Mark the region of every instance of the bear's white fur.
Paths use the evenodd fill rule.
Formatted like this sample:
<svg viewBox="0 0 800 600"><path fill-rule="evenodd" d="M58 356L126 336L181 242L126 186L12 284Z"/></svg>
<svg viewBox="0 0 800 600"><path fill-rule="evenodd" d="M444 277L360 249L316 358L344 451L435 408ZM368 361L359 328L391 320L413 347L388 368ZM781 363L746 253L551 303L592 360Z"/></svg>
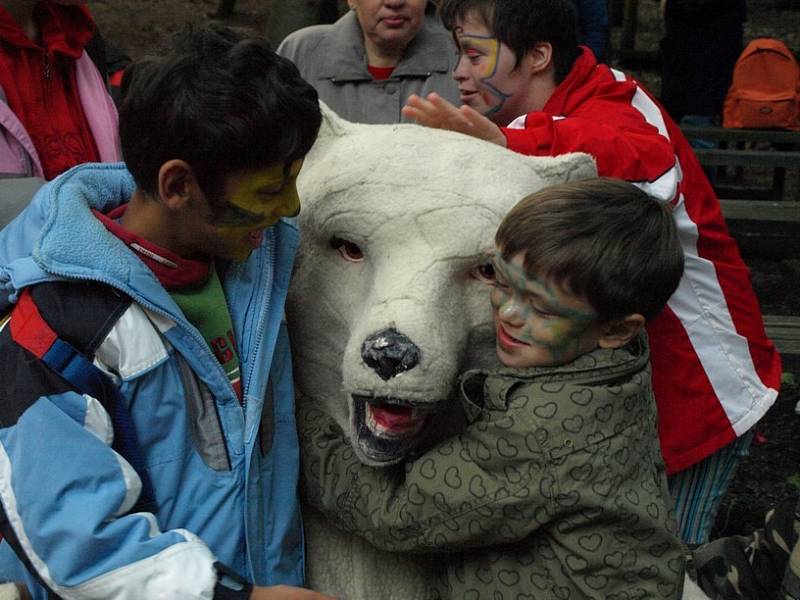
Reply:
<svg viewBox="0 0 800 600"><path fill-rule="evenodd" d="M287 306L300 401L312 401L331 414L348 435L361 461L378 466L400 461L426 431L441 431L442 416L428 414L453 399L457 375L464 369L496 363L487 287L480 279L481 266L487 264L495 232L504 214L523 197L550 184L589 177L597 172L589 155L571 154L556 158L527 157L464 135L412 125L359 125L345 122L327 110L319 139L306 160L297 184L303 206L300 216L301 242ZM437 562L436 556L406 556L381 552L358 538L335 529L310 508L304 512L310 587L349 599L415 599L429 597ZM422 430L395 432L377 428L365 418L366 404L373 401L411 406ZM398 372L381 375L378 368L365 363L365 355L389 347L399 339L414 350L400 352Z"/></svg>

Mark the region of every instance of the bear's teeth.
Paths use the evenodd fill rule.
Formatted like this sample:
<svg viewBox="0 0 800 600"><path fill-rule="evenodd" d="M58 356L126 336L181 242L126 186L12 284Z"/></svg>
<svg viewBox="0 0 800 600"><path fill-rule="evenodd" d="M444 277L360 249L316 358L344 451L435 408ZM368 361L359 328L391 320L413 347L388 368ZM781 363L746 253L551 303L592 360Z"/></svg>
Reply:
<svg viewBox="0 0 800 600"><path fill-rule="evenodd" d="M405 426L397 429L391 428L379 422L375 415L374 408L368 404L365 404L365 423L371 432L377 437L385 439L399 439L406 438L415 434L420 430L424 422L423 414L421 410L415 407L411 409L410 415L405 421Z"/></svg>

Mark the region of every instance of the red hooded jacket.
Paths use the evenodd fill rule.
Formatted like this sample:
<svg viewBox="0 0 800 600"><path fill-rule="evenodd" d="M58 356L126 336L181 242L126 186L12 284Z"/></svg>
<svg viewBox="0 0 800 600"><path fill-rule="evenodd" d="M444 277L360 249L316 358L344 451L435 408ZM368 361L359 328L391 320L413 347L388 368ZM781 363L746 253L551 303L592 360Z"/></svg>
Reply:
<svg viewBox="0 0 800 600"><path fill-rule="evenodd" d="M76 78L75 61L81 57L84 47L94 34L95 26L86 6L63 6L44 0L36 6L34 14L41 31L41 45L29 39L8 12L0 5L0 84L9 106L21 121L34 143L46 179L50 179L79 163L99 161L99 153L81 105Z"/></svg>
<svg viewBox="0 0 800 600"><path fill-rule="evenodd" d="M755 425L776 399L780 383L781 364L779 355L766 336L759 306L750 282L749 273L728 230L714 192L694 154L678 127L644 89L624 74L596 62L590 51L584 51L542 110L522 115L503 130L509 148L527 155L558 155L570 152L586 152L596 159L599 174L628 180L672 207L685 255L685 273L664 311L647 326L650 338L654 393L659 413L659 438L669 474L691 466L729 443Z"/></svg>

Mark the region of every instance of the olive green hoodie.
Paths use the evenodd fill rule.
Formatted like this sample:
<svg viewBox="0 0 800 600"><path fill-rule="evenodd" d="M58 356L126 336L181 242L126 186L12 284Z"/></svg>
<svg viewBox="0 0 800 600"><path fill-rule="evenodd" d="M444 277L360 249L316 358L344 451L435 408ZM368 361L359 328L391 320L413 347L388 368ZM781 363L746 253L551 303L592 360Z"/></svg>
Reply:
<svg viewBox="0 0 800 600"><path fill-rule="evenodd" d="M621 350L597 349L562 367L469 371L461 377L462 401L469 425L462 435L445 440L409 464L376 470L360 463L335 423L321 412L307 407L300 413L304 487L309 500L345 528L388 550L410 552L448 551L441 559L447 574L444 595L455 599L564 598L679 598L683 588L684 549L678 540L656 430L656 409L652 395L646 338L642 336Z"/></svg>

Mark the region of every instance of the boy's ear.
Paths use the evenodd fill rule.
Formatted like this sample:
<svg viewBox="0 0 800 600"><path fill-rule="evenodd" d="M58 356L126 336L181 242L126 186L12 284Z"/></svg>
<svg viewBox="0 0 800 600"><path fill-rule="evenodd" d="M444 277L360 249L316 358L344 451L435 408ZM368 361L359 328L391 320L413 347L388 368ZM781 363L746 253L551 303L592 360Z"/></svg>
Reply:
<svg viewBox="0 0 800 600"><path fill-rule="evenodd" d="M526 66L531 73L536 74L544 72L551 66L553 58L553 52L552 45L548 42L537 42L531 49L526 52L525 56Z"/></svg>
<svg viewBox="0 0 800 600"><path fill-rule="evenodd" d="M158 177L158 188L160 200L171 210L179 210L189 205L195 190L199 188L191 166L185 161L178 159L171 159L160 166Z"/></svg>
<svg viewBox="0 0 800 600"><path fill-rule="evenodd" d="M639 333L643 328L646 321L643 315L636 313L625 316L624 318L611 321L601 326L601 333L598 343L599 347L608 349L619 348L625 345Z"/></svg>

